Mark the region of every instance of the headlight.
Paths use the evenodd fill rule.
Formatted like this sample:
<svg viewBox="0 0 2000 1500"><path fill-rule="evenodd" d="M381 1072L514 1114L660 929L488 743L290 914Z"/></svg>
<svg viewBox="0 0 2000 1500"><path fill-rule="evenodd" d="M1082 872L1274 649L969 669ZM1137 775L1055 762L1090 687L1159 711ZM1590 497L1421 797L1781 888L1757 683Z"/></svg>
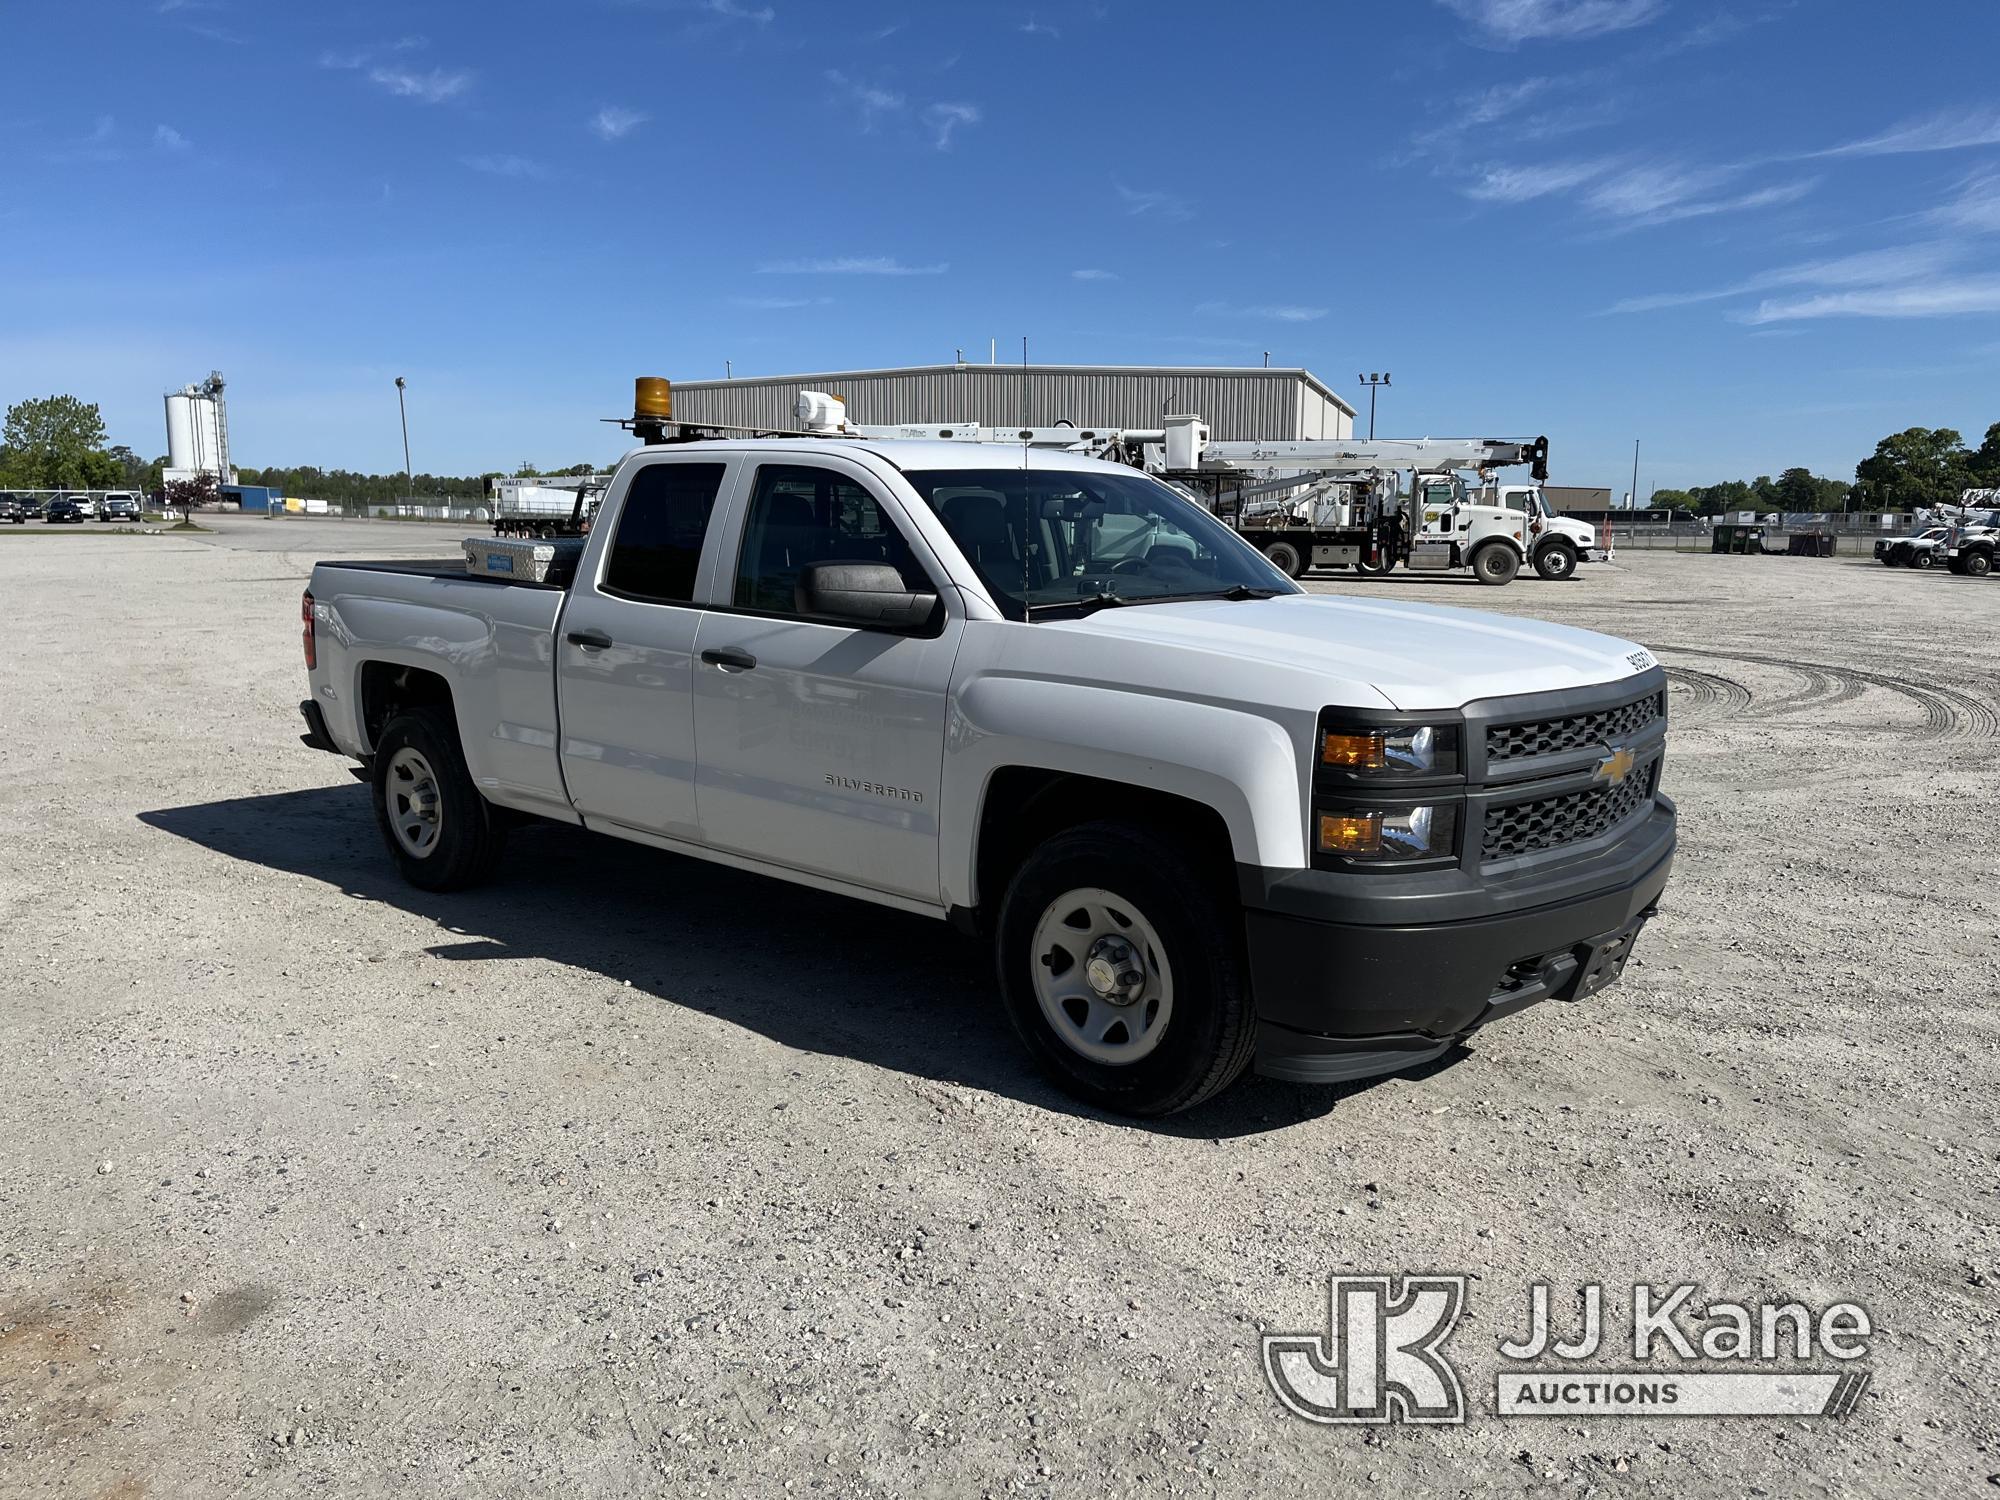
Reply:
<svg viewBox="0 0 2000 1500"><path fill-rule="evenodd" d="M1410 775L1447 774L1458 770L1458 731L1455 726L1415 726L1323 731L1321 738L1321 763L1328 768L1353 773L1405 774Z"/></svg>
<svg viewBox="0 0 2000 1500"><path fill-rule="evenodd" d="M1317 814L1317 848L1320 853L1347 859L1389 861L1447 858L1454 852L1457 817L1456 804L1422 804L1409 806L1333 809L1321 808Z"/></svg>

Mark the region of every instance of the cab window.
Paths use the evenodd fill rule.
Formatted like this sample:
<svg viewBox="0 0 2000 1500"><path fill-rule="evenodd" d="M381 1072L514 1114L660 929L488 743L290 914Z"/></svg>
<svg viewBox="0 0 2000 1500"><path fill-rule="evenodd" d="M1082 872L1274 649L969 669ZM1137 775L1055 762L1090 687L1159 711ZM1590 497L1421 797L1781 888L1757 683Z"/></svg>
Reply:
<svg viewBox="0 0 2000 1500"><path fill-rule="evenodd" d="M679 604L692 603L701 551L726 466L718 463L657 462L641 467L632 478L611 545L601 587L604 592L645 602Z"/></svg>
<svg viewBox="0 0 2000 1500"><path fill-rule="evenodd" d="M904 538L871 492L862 483L832 471L805 465L769 464L759 466L746 517L733 594L736 608L768 613L797 614L797 584L806 566L828 562L876 562L895 567L907 588L921 591L931 587Z"/></svg>

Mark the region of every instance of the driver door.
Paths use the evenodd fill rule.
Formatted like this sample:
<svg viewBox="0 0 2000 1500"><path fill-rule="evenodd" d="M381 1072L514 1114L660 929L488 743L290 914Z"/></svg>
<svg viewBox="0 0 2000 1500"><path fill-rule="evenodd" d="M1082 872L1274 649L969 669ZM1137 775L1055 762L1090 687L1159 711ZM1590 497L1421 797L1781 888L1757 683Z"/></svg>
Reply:
<svg viewBox="0 0 2000 1500"><path fill-rule="evenodd" d="M698 760L696 798L704 841L714 848L936 906L940 898L938 823L947 691L962 628L954 592L912 548L897 503L861 465L845 460L778 453L745 476L737 555L724 559L717 593L728 597L704 614L696 644L694 708ZM918 631L872 628L804 615L798 605L798 575L813 562L888 562L912 588L937 593L943 600L929 625Z"/></svg>

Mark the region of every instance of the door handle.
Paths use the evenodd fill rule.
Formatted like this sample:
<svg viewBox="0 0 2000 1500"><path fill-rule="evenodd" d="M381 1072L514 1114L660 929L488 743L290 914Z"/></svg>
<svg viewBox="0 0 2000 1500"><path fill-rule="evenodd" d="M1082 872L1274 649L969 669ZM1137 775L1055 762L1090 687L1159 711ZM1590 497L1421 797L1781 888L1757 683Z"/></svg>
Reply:
<svg viewBox="0 0 2000 1500"><path fill-rule="evenodd" d="M753 669L756 665L756 657L738 647L705 649L700 654L703 662L717 666L725 670L741 671Z"/></svg>
<svg viewBox="0 0 2000 1500"><path fill-rule="evenodd" d="M595 630L570 631L566 638L570 643L587 650L602 650L614 645L613 639L605 633Z"/></svg>

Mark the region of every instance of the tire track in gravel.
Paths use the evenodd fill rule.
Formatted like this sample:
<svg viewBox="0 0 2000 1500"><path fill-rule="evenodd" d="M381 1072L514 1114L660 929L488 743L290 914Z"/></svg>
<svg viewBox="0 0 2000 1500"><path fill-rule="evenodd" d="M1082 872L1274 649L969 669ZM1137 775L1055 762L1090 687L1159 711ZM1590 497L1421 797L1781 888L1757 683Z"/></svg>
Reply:
<svg viewBox="0 0 2000 1500"><path fill-rule="evenodd" d="M1785 716L1840 704L1860 695L1869 684L1839 669L1817 667L1803 663L1793 663L1784 668L1802 677L1806 686L1799 692L1776 698L1744 715L1749 718L1765 718Z"/></svg>
<svg viewBox="0 0 2000 1500"><path fill-rule="evenodd" d="M1673 721L1691 727L1736 717L1751 704L1753 695L1747 686L1728 677L1687 668L1665 666L1671 688L1683 689L1687 696L1684 706L1669 708Z"/></svg>
<svg viewBox="0 0 2000 1500"><path fill-rule="evenodd" d="M1924 722L1913 731L1917 738L1951 741L2000 738L2000 710L1992 702L1954 688L1909 677L1896 677L1849 667L1800 662L1794 659L1679 645L1661 645L1655 649L1720 661L1732 661L1779 668L1804 675L1810 672L1839 680L1843 690L1808 706L1822 707L1854 697L1867 687L1877 687L1912 701L1923 711ZM1795 704L1788 712L1798 712L1803 705L1794 700L1778 700Z"/></svg>

